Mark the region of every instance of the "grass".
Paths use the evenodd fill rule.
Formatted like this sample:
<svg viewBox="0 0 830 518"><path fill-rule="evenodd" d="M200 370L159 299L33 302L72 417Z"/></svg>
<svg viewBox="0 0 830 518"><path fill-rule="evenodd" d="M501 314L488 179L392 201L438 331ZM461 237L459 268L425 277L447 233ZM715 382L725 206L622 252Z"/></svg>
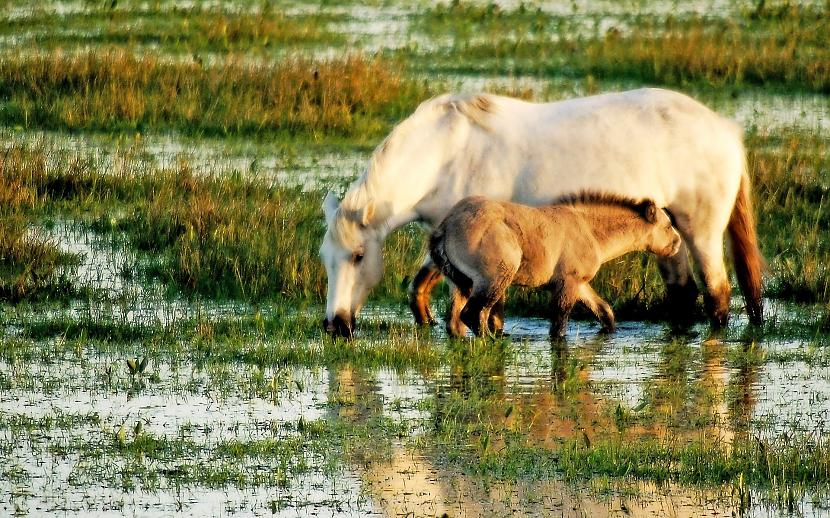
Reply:
<svg viewBox="0 0 830 518"><path fill-rule="evenodd" d="M159 46L177 52L212 52L281 50L318 44L341 45L345 42L343 36L326 30L325 24L338 18L321 12L289 16L279 9L263 4L251 10L239 5L236 9L209 7L197 4L190 7L163 6L159 4L137 8L130 6L113 8L110 3L88 4L82 11L59 14L47 9L33 9L24 16L0 18L0 34L39 36L40 48L81 48L90 46L127 45Z"/></svg>
<svg viewBox="0 0 830 518"><path fill-rule="evenodd" d="M57 130L144 131L149 128L174 130L191 135L301 135L315 139L336 135L366 138L379 137L390 122L408 113L425 93L422 87L402 77L395 64L358 55L315 60L299 57L287 57L275 63L255 63L238 56L231 56L212 66L188 59L175 61L148 55L139 57L124 49L77 52L44 51L33 54L6 53L0 57L0 118L6 125Z"/></svg>
<svg viewBox="0 0 830 518"><path fill-rule="evenodd" d="M78 259L75 255L61 251L55 244L28 229L28 220L20 213L33 209L42 202L32 180L43 165L25 160L20 150L7 150L4 156L0 158L0 299L15 301L26 299L35 300L60 293L77 294L72 288L67 268L77 264Z"/></svg>
<svg viewBox="0 0 830 518"><path fill-rule="evenodd" d="M217 297L255 300L277 297L320 302L325 291L325 275L316 254L324 229L320 206L325 191L276 186L264 180L245 179L239 174L208 176L196 176L185 161L172 169L138 165L132 152L126 152L124 173L112 175L99 171L97 162L82 155L67 158L71 167L54 169L46 167L51 151L42 147L11 147L4 162L7 174L0 196L19 199L13 207L18 217L31 220L38 214L73 213L95 231L122 234L138 249L153 255L153 262L145 274L178 285L182 291ZM417 269L418 251L423 249L423 234L412 228L397 232L386 245L390 273L378 290L379 294L402 296L404 277ZM120 217L112 216L114 206L119 206Z"/></svg>
<svg viewBox="0 0 830 518"><path fill-rule="evenodd" d="M15 302L26 300L31 301L80 295L79 291L73 287L70 271L72 266L77 265L78 259L76 255L62 251L52 242L27 231L24 220L18 218L4 217L0 223L0 300Z"/></svg>
<svg viewBox="0 0 830 518"><path fill-rule="evenodd" d="M559 451L524 447L511 443L502 454L487 455L473 467L479 472L510 478L550 476L560 474L573 478L587 478L599 476L628 477L665 482L669 481L685 483L712 485L745 483L765 488L777 486L796 487L826 485L830 477L830 451L825 441L791 440L778 443L752 438L739 441L729 447L710 440L680 443L646 439L634 442L608 440L586 446L582 440L568 440Z"/></svg>
<svg viewBox="0 0 830 518"><path fill-rule="evenodd" d="M758 136L750 138L750 168L754 175L755 188L758 193L756 204L758 213L765 216L758 219L758 231L766 245L764 249L775 275L771 278L767 292L773 296L804 302L818 302L830 300L830 272L826 266L830 247L821 230L829 224L827 205L830 201L830 160L822 151L826 144L818 135L802 134Z"/></svg>
<svg viewBox="0 0 830 518"><path fill-rule="evenodd" d="M653 15L631 15L615 20L609 28L603 17L585 19L548 14L522 5L510 11L493 6L483 7L464 2L454 2L449 5L439 5L423 15L422 24L439 28L450 35L451 44L434 51L422 52L416 49L409 54L416 66L429 71L528 74L625 80L655 84L688 86L695 84L718 88L726 86L757 85L824 93L830 92L830 56L825 45L830 29L825 7L788 4L749 11L735 18L724 18L708 15L657 16ZM510 28L502 29L502 21Z"/></svg>

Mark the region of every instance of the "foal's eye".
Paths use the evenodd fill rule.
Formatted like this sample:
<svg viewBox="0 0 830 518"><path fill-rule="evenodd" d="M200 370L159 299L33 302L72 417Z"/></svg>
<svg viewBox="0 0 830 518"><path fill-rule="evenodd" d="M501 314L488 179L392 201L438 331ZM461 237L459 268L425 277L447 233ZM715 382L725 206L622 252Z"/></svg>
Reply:
<svg viewBox="0 0 830 518"><path fill-rule="evenodd" d="M353 263L357 264L361 262L363 260L364 256L364 254L362 253L354 253L352 259Z"/></svg>

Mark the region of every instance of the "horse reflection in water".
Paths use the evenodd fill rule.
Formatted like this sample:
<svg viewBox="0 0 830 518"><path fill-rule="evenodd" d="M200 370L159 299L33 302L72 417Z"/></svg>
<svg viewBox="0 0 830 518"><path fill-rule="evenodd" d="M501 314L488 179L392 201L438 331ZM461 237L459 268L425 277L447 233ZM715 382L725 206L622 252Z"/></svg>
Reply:
<svg viewBox="0 0 830 518"><path fill-rule="evenodd" d="M458 446L498 451L504 446L504 430L521 432L529 444L556 449L567 439L583 440L590 443L621 434L623 440L650 437L681 441L707 439L721 442L727 449L738 433L747 433L747 423L754 406L752 386L757 376L757 367L750 365L733 372L722 367L727 346L716 342L701 344L700 349L684 343L663 346L653 375L644 382L656 419L619 428L614 410L618 403L596 392L591 365L607 344L606 339L599 338L570 346L558 340L552 343L550 372L528 384L523 372L506 367L503 354L459 343L446 376L435 381L434 405L425 433L446 433L446 427L457 427L465 438L467 427L490 430L491 441L484 447L478 437ZM403 439L392 444L388 455L353 458L351 467L363 482L377 509L387 516L473 516L491 515L560 516L615 516L624 510L636 516L699 516L701 501L706 500L708 514L730 516L731 507L716 508L717 494L670 484L638 483L638 496L586 496L584 488L555 479L511 482L487 481L463 473L438 452L411 450ZM348 405L334 406L330 418L358 424L384 415L384 395L376 377L366 371L346 365L330 372L330 390L338 399L350 401ZM459 414L459 401L487 400L486 404L467 414ZM480 408L492 409L483 415Z"/></svg>

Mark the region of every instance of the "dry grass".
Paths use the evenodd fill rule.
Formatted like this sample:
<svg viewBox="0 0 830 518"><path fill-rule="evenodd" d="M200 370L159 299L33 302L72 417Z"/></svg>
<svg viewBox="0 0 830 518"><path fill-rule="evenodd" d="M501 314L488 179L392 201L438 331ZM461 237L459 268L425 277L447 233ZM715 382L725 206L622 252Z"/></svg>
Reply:
<svg viewBox="0 0 830 518"><path fill-rule="evenodd" d="M425 19L441 25L453 38L449 48L412 56L414 61L427 70L527 74L544 74L583 78L590 74L602 80L622 80L675 85L696 83L708 86L739 85L771 85L823 93L830 92L830 20L827 7L790 5L761 9L739 16L724 18L706 15L678 16L633 15L621 18L619 27L606 25L608 20L594 19L592 29L582 28L580 18L556 15L520 8L510 11L482 9L463 2L449 9L439 7L425 14Z"/></svg>
<svg viewBox="0 0 830 518"><path fill-rule="evenodd" d="M820 27L789 32L752 33L739 23L733 22L712 23L704 18L696 19L685 26L674 26L670 21L655 34L647 29L636 31L624 37L610 31L604 39L591 41L583 48L584 56L577 59L590 73L638 78L672 84L694 81L704 81L710 84L777 84L800 87L817 92L830 92L830 56L825 45L816 45L814 30L821 29L825 37L830 34L830 24L825 22Z"/></svg>
<svg viewBox="0 0 830 518"><path fill-rule="evenodd" d="M253 64L239 57L230 57L215 66L206 66L199 62L176 62L150 56L138 57L124 51L113 50L105 52L87 52L72 54L55 51L26 56L8 54L0 59L0 96L9 100L0 112L0 119L8 124L54 129L131 130L173 128L185 133L236 134L259 134L266 132L313 135L330 134L369 136L377 135L387 128L389 122L409 111L423 95L422 89L402 79L398 68L386 62L357 55L316 61L303 58L289 58L275 64Z"/></svg>

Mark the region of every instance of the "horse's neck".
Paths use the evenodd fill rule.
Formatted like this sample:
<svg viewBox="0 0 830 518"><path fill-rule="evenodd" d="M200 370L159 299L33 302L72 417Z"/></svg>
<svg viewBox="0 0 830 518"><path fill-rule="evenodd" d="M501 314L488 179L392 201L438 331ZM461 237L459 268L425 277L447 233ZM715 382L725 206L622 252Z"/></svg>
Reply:
<svg viewBox="0 0 830 518"><path fill-rule="evenodd" d="M411 188L402 192L393 188L389 183L396 183L387 178L375 179L370 179L365 176L353 184L346 194L344 200L344 205L348 210L358 213L371 202L374 204L375 216L369 225L376 229L384 238L389 233L399 227L415 220L418 216L413 209L425 194Z"/></svg>
<svg viewBox="0 0 830 518"><path fill-rule="evenodd" d="M603 263L618 257L626 253L645 249L645 242L643 236L646 226L643 220L635 214L623 209L609 209L604 207L597 210L588 211L582 216L588 221L595 239L599 247L599 252Z"/></svg>

